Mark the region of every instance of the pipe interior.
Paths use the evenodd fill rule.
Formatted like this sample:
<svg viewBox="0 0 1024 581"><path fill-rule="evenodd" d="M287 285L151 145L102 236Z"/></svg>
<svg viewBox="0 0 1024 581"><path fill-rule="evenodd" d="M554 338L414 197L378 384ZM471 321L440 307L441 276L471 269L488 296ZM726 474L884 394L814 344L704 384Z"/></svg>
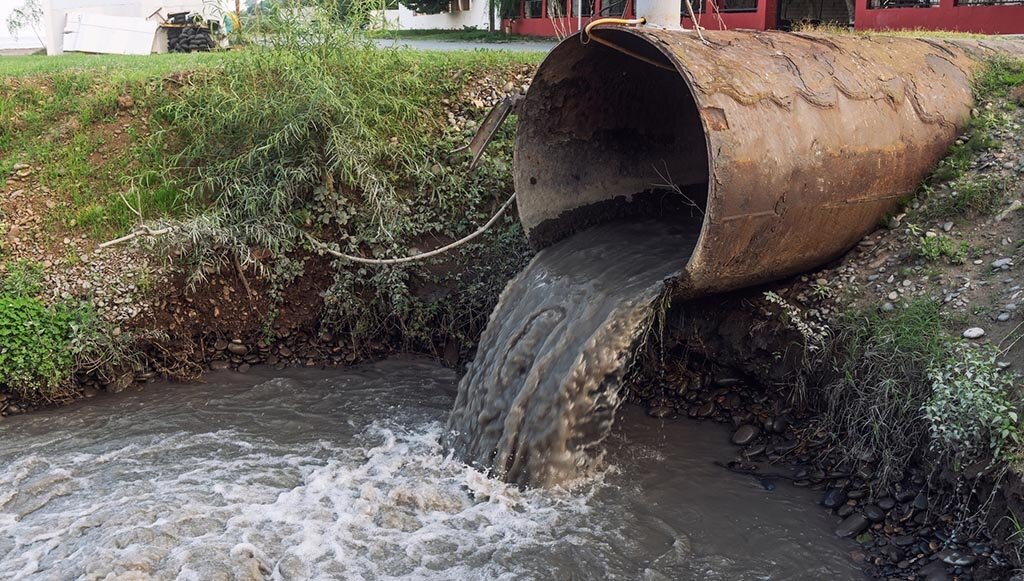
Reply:
<svg viewBox="0 0 1024 581"><path fill-rule="evenodd" d="M550 54L538 70L519 116L516 146L515 173L520 215L533 246L538 249L579 231L610 220L630 216L650 216L692 222L698 230L707 203L709 166L707 140L694 98L679 72L663 69L591 40L583 45L578 36L567 39ZM598 29L596 33L619 46L671 67L670 61L658 49L640 37L624 30Z"/></svg>

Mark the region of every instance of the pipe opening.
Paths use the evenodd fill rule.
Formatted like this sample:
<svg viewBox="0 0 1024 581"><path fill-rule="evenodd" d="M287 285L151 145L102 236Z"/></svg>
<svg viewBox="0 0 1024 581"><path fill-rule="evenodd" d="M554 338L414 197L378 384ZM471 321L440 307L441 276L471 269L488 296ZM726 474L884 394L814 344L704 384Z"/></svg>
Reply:
<svg viewBox="0 0 1024 581"><path fill-rule="evenodd" d="M682 76L675 70L665 70L593 41L583 45L577 35L559 44L538 69L519 116L515 153L515 176L520 216L532 245L539 249L574 233L617 218L647 216L691 222L699 230L707 203L709 167L707 142L697 105ZM622 48L671 66L669 59L653 44L625 29L598 28L594 33Z"/></svg>

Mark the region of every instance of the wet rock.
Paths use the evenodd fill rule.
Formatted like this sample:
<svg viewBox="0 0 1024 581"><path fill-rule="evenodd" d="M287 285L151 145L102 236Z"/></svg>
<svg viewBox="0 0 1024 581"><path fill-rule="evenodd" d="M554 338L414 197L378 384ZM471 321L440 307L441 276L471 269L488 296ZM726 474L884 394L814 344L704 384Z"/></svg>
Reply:
<svg viewBox="0 0 1024 581"><path fill-rule="evenodd" d="M760 430L757 426L746 424L739 427L734 433L732 437L732 442L737 445L746 445L753 441L760 433Z"/></svg>
<svg viewBox="0 0 1024 581"><path fill-rule="evenodd" d="M885 518L885 513L882 509L875 505L866 505L863 510L864 514L871 522L876 523L881 521Z"/></svg>
<svg viewBox="0 0 1024 581"><path fill-rule="evenodd" d="M1006 270L1013 266L1013 262L1011 258L1001 258L992 262L990 265L993 270Z"/></svg>
<svg viewBox="0 0 1024 581"><path fill-rule="evenodd" d="M926 581L948 581L950 578L946 570L946 565L941 561L937 560L929 563L920 568L917 573L918 577L923 579Z"/></svg>
<svg viewBox="0 0 1024 581"><path fill-rule="evenodd" d="M923 492L919 492L915 497L913 503L914 508L921 510L926 510L928 507L928 500L927 495Z"/></svg>
<svg viewBox="0 0 1024 581"><path fill-rule="evenodd" d="M906 502L912 499L917 495L917 491L910 489L905 489L900 491L896 495L896 500L899 502Z"/></svg>
<svg viewBox="0 0 1024 581"><path fill-rule="evenodd" d="M243 344L240 340L235 340L227 345L227 351L235 355L242 356L246 355L248 352L248 347Z"/></svg>
<svg viewBox="0 0 1024 581"><path fill-rule="evenodd" d="M878 500L878 507L884 511L888 511L894 508L896 504L896 502L893 498L889 497L885 497Z"/></svg>
<svg viewBox="0 0 1024 581"><path fill-rule="evenodd" d="M210 369L214 371L219 371L226 370L230 368L230 362L223 360L217 360L210 363Z"/></svg>
<svg viewBox="0 0 1024 581"><path fill-rule="evenodd" d="M870 525L870 521L862 514L856 513L845 518L835 532L838 537L843 538L853 537L865 531Z"/></svg>
<svg viewBox="0 0 1024 581"><path fill-rule="evenodd" d="M98 395L98 391L94 388L90 387L86 387L83 391L82 395L86 398L92 398Z"/></svg>
<svg viewBox="0 0 1024 581"><path fill-rule="evenodd" d="M756 444L751 446L744 450L743 454L748 458L750 458L761 455L765 452L766 448L763 444Z"/></svg>
<svg viewBox="0 0 1024 581"><path fill-rule="evenodd" d="M891 542L896 546L902 547L906 547L911 545L916 541L916 537L907 535L903 536L894 537Z"/></svg>

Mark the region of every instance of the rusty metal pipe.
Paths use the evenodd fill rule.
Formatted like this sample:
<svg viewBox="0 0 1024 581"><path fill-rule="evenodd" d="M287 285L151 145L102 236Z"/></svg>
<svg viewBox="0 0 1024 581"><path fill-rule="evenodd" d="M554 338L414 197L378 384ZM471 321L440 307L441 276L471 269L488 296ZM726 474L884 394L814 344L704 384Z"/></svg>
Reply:
<svg viewBox="0 0 1024 581"><path fill-rule="evenodd" d="M658 67L597 43L583 44L578 36L564 40L541 64L520 111L515 148L515 180L520 218L535 248L595 224L632 213L659 214L692 221L701 232L679 279L678 295L692 297L753 285L805 271L843 254L866 234L928 175L969 120L972 103L971 79L985 56L1000 51L1024 55L1024 40L947 40L733 31L705 32L706 45L691 33L649 28L599 27L602 38L668 67Z"/></svg>

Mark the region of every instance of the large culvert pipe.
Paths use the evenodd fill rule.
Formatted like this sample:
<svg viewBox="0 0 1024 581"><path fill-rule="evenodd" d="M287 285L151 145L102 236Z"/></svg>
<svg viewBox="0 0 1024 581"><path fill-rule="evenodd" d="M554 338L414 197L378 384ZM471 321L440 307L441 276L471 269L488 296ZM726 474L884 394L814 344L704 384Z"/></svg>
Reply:
<svg viewBox="0 0 1024 581"><path fill-rule="evenodd" d="M541 64L520 111L515 148L515 180L520 218L534 247L543 247L575 231L627 214L655 214L692 221L702 230L692 253L680 251L686 263L677 293L687 297L740 288L804 271L834 258L853 246L926 177L967 123L972 105L971 78L985 56L997 50L1024 55L1024 40L946 41L890 37L831 36L743 31L704 32L705 44L691 32L648 28L599 27L593 32L620 49L572 37L559 44Z"/></svg>

